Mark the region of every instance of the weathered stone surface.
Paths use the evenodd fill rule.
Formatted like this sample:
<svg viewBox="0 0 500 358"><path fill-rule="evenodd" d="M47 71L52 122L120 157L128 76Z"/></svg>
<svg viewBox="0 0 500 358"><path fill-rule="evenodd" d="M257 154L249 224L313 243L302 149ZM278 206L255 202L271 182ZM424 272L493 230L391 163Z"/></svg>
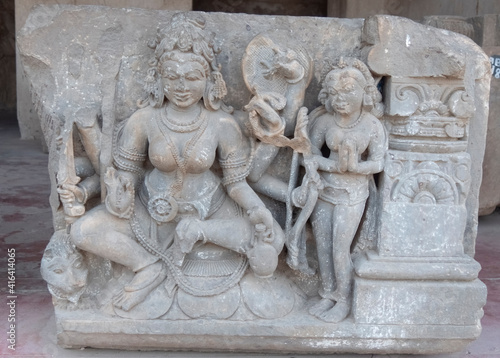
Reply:
<svg viewBox="0 0 500 358"><path fill-rule="evenodd" d="M356 291L357 295L354 300L353 312L356 322L364 324L399 325L413 324L426 325L433 325L446 324L460 326L471 325L483 316L482 307L485 303L486 287L478 280L470 282L452 283L435 282L429 281L416 285L410 281L385 280L375 281L356 280ZM460 307L476 305L476 310L462 310ZM450 310L457 313L453 315L449 315ZM385 297L393 297L389 302Z"/></svg>
<svg viewBox="0 0 500 358"><path fill-rule="evenodd" d="M467 18L463 16L450 16L443 15L439 16L425 16L422 22L423 24L446 30L455 32L461 34L470 38L472 38L474 33L474 28L472 24L468 22Z"/></svg>
<svg viewBox="0 0 500 358"><path fill-rule="evenodd" d="M150 9L155 10L172 10L187 11L192 10L192 0L151 0L147 1L129 0L17 0L12 2L15 7L15 32L17 33L24 25L33 6L41 4L50 5L63 4L74 5L103 5L111 7L125 8L129 7ZM23 71L10 71L9 76L15 76L15 81L10 80L5 82L15 84L17 96L17 115L22 139L34 139L40 142L45 151L47 149L43 132L40 126L40 119L37 114L37 110L33 107L30 88L30 84ZM13 65L19 68L23 68L17 53Z"/></svg>
<svg viewBox="0 0 500 358"><path fill-rule="evenodd" d="M44 255L42 270L54 299L61 346L139 349L184 349L274 352L438 353L458 350L478 336L486 291L477 277L479 266L473 258L481 164L486 126L489 70L487 58L476 45L457 34L433 29L403 19L383 16L362 20L350 20L191 13L187 14L94 7L39 7L32 13L19 38L19 47L49 146L55 233Z"/></svg>
<svg viewBox="0 0 500 358"><path fill-rule="evenodd" d="M411 30L414 25L410 20L393 18L385 16L377 16L367 20L364 30L364 40L373 46L367 48L366 53L367 63L374 72L386 76L418 77L422 76L435 77L452 77L463 80L463 85L469 98L465 101L471 103L475 110L473 116L470 120L467 137L467 151L471 157L471 187L466 201L467 213L466 233L464 239L464 246L466 254L473 255L477 228L477 219L479 192L482 174L482 164L485 148L486 126L488 118L488 108L490 69L486 61L484 52L470 39L455 33L430 27L424 27L419 31L415 33ZM430 98L424 100L435 100Z"/></svg>

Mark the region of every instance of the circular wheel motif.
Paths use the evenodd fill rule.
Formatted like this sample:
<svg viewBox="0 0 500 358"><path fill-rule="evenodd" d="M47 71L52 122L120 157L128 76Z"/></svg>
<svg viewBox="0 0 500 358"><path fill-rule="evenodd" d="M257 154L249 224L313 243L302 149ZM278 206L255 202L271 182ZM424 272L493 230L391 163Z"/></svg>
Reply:
<svg viewBox="0 0 500 358"><path fill-rule="evenodd" d="M150 199L148 203L148 210L152 218L158 222L169 222L173 220L176 216L178 211L178 205L176 201L173 197L168 195L164 196L156 197Z"/></svg>

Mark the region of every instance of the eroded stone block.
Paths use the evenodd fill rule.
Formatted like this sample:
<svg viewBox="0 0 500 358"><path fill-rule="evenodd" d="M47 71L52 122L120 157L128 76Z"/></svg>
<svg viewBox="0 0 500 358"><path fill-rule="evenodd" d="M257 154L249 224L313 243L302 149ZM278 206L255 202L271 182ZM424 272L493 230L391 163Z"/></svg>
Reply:
<svg viewBox="0 0 500 358"><path fill-rule="evenodd" d="M353 312L355 322L363 324L400 325L431 325L435 326L452 325L473 327L478 319L482 318L482 307L485 303L486 286L478 280L467 282L426 282L416 285L410 281L393 280L376 282L368 280L358 279L355 285L355 293ZM462 306L477 305L475 310L461 310ZM456 312L452 316L450 312ZM372 308L367 310L367 306Z"/></svg>

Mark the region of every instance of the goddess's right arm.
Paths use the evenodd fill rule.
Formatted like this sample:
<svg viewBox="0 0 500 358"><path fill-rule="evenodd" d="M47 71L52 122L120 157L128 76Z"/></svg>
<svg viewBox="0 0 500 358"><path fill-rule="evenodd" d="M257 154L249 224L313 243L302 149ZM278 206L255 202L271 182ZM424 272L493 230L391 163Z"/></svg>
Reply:
<svg viewBox="0 0 500 358"><path fill-rule="evenodd" d="M104 174L104 181L107 190L105 202L107 211L120 218L130 218L133 212L135 196L135 192L143 174L143 165L146 159L147 141L147 127L148 119L140 113L137 112L127 120L120 134L116 148L113 153L114 159L114 167L109 167Z"/></svg>
<svg viewBox="0 0 500 358"><path fill-rule="evenodd" d="M129 118L120 133L113 155L114 161L114 165L118 171L119 175L129 180L136 187L144 173L144 162L146 161L148 144L147 125L149 121L143 110L139 110Z"/></svg>

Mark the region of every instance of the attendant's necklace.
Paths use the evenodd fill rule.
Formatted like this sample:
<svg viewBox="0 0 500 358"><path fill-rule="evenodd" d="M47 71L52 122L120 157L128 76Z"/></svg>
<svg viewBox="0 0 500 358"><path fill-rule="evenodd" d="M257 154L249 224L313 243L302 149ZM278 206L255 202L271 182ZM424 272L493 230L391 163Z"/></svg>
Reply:
<svg viewBox="0 0 500 358"><path fill-rule="evenodd" d="M358 125L361 120L363 113L360 113L360 114L356 120L352 123L346 126L340 124L339 121L336 120L334 116L334 119L337 126L343 129L351 129Z"/></svg>

